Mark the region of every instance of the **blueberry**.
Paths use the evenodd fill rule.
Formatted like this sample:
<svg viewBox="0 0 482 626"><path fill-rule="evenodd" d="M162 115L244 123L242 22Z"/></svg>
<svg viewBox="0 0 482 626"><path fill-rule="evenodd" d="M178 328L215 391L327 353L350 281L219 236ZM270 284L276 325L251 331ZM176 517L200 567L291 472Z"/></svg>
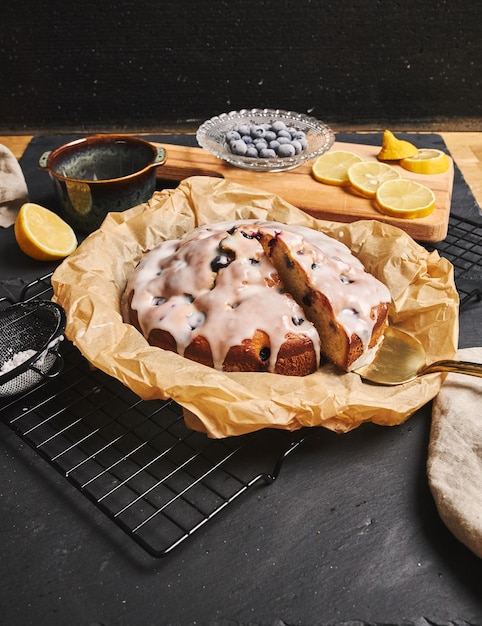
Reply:
<svg viewBox="0 0 482 626"><path fill-rule="evenodd" d="M226 142L231 152L236 155L254 158L274 158L278 155L282 158L289 158L300 153L307 148L306 133L293 127L288 127L284 121L277 120L272 123L257 123L251 122L241 123L233 127L226 135ZM280 145L290 145L286 147L280 151Z"/></svg>
<svg viewBox="0 0 482 626"><path fill-rule="evenodd" d="M344 284L350 284L354 282L354 281L349 278L348 277L344 275L340 275L339 278L341 283Z"/></svg>
<svg viewBox="0 0 482 626"><path fill-rule="evenodd" d="M246 157L257 158L259 157L257 148L253 145L249 145L244 156Z"/></svg>
<svg viewBox="0 0 482 626"><path fill-rule="evenodd" d="M269 147L267 141L263 138L257 138L253 140L253 142L258 151L258 153L261 149Z"/></svg>
<svg viewBox="0 0 482 626"><path fill-rule="evenodd" d="M262 361L267 362L270 357L271 351L269 347L263 347L259 352L259 357Z"/></svg>
<svg viewBox="0 0 482 626"><path fill-rule="evenodd" d="M304 322L304 318L300 317L292 317L292 322L295 326L299 326L303 324Z"/></svg>
<svg viewBox="0 0 482 626"><path fill-rule="evenodd" d="M283 158L286 157L292 157L296 154L295 147L290 143L288 144L281 144L279 147L277 152L279 156Z"/></svg>
<svg viewBox="0 0 482 626"><path fill-rule="evenodd" d="M273 150L269 148L264 148L259 151L259 157L262 158L268 159L277 157L276 156L276 152Z"/></svg>
<svg viewBox="0 0 482 626"><path fill-rule="evenodd" d="M250 135L254 138L261 138L265 136L266 131L264 127L262 126L257 126L255 125L251 127L250 131Z"/></svg>
<svg viewBox="0 0 482 626"><path fill-rule="evenodd" d="M358 316L359 314L357 310L353 308L349 307L342 309L341 313L347 315Z"/></svg>
<svg viewBox="0 0 482 626"><path fill-rule="evenodd" d="M229 144L232 141L237 140L241 138L241 134L237 131L235 130L231 130L233 131L229 131L226 135L226 140Z"/></svg>
<svg viewBox="0 0 482 626"><path fill-rule="evenodd" d="M194 330L200 326L205 322L206 317L205 313L204 313L200 311L196 311L193 313L187 316L187 322L189 326L192 330Z"/></svg>
<svg viewBox="0 0 482 626"><path fill-rule="evenodd" d="M288 129L282 129L277 133L278 137L278 138L285 137L291 140L291 135Z"/></svg>
<svg viewBox="0 0 482 626"><path fill-rule="evenodd" d="M217 272L222 269L228 266L232 262L233 258L225 254L218 255L212 260L210 265L213 272Z"/></svg>
<svg viewBox="0 0 482 626"><path fill-rule="evenodd" d="M274 122L271 127L273 131L278 133L280 131L286 129L286 124L280 120L278 120Z"/></svg>
<svg viewBox="0 0 482 626"><path fill-rule="evenodd" d="M287 269L292 270L295 266L294 262L286 255L285 254L284 259L285 265Z"/></svg>
<svg viewBox="0 0 482 626"><path fill-rule="evenodd" d="M300 154L302 150L303 149L300 141L295 139L293 140L292 140L291 144L293 147L295 151L295 154Z"/></svg>
<svg viewBox="0 0 482 626"><path fill-rule="evenodd" d="M238 128L238 132L242 135L249 135L250 133L250 128L249 124L240 124Z"/></svg>
<svg viewBox="0 0 482 626"><path fill-rule="evenodd" d="M152 305L155 306L159 306L166 302L166 298L161 296L154 296L152 300Z"/></svg>
<svg viewBox="0 0 482 626"><path fill-rule="evenodd" d="M247 145L246 144L243 140L239 139L230 142L230 146L232 153L238 155L242 156L246 153L247 149Z"/></svg>

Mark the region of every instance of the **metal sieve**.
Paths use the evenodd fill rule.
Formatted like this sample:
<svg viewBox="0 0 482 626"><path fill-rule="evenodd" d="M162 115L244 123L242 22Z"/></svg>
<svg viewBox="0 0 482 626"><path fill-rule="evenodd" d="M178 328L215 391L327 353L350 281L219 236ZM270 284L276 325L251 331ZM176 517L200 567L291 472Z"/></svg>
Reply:
<svg viewBox="0 0 482 626"><path fill-rule="evenodd" d="M62 368L62 358L58 350L60 341L62 340L66 322L66 316L63 308L51 301L34 299L29 301L19 303L9 306L0 312L0 397L10 396L26 392L47 378L52 378L59 374Z"/></svg>

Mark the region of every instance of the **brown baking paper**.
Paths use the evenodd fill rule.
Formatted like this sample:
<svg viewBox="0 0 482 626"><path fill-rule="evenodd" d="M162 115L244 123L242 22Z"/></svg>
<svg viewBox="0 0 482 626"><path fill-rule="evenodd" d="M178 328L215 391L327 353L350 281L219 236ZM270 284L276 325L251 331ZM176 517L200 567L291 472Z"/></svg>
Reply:
<svg viewBox="0 0 482 626"><path fill-rule="evenodd" d="M381 387L364 383L357 374L341 372L331 365L322 366L316 373L303 377L290 377L267 373L223 373L150 345L133 326L123 323L119 303L128 276L145 253L163 240L177 238L201 224L230 220L255 218L302 225L322 231L344 242L372 273L385 283L391 291L390 322L418 337L425 347L429 360L454 357L458 338L458 301L451 265L436 252L429 253L398 228L370 220L346 224L316 220L277 196L217 178L200 176L186 179L176 189L159 192L147 203L121 213L110 213L98 230L92 234L58 267L53 277L54 299L66 309L68 319L66 335L93 365L121 381L143 399L173 399L184 407L186 421L191 428L204 431L213 438L242 434L268 427L295 430L305 426L323 426L338 432L346 432L366 422L388 425L400 424L438 393L443 377L435 373L399 387Z"/></svg>

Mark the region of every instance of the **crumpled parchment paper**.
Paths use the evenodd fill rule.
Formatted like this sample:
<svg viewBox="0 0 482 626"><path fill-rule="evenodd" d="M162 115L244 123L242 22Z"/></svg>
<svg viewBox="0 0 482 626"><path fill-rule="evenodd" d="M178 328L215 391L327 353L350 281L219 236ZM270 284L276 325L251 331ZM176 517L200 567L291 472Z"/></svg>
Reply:
<svg viewBox="0 0 482 626"><path fill-rule="evenodd" d="M460 374L449 373L433 404L427 468L430 488L441 518L454 536L482 559L482 438L481 417L482 379ZM457 359L482 363L482 347L460 349L457 354Z"/></svg>
<svg viewBox="0 0 482 626"><path fill-rule="evenodd" d="M184 407L186 424L215 438L242 434L268 427L294 430L306 426L323 426L338 432L346 432L367 421L387 426L401 423L438 393L443 378L440 374L429 375L402 386L387 388L364 383L356 373L343 373L328 364L307 377L289 377L267 373L224 373L188 360L176 354L151 347L136 329L122 321L119 302L128 276L144 254L162 240L177 238L199 225L219 221L254 218L302 225L320 230L344 242L372 273L385 283L391 291L390 322L416 336L425 347L429 360L454 357L458 338L458 299L450 263L435 252L429 253L400 229L372 220L347 224L318 221L275 195L216 178L200 176L186 179L176 189L159 192L147 203L124 212L109 214L98 231L94 232L56 270L53 277L54 299L66 309L68 319L66 335L93 365L120 380L143 399L171 398Z"/></svg>

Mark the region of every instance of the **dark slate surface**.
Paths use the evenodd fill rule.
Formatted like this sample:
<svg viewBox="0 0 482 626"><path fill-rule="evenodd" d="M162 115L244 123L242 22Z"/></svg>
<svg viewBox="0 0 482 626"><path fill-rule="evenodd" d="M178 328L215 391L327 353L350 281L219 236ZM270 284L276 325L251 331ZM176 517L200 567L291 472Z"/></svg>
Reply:
<svg viewBox="0 0 482 626"><path fill-rule="evenodd" d="M353 626L391 624L420 626L482 624L482 562L455 539L441 522L428 488L425 467L430 424L430 404L399 427L385 428L368 425L341 436L322 429L313 429L305 442L285 460L280 476L271 486L255 487L161 561L148 556L4 425L0 424L0 504L1 622L10 625L121 625L188 624L281 626L286 625ZM19 263L8 232L0 238L2 284L8 286L38 272L38 264ZM37 154L48 142L43 138L35 139L22 162L35 201L48 200L48 184L31 168ZM467 346L482 341L478 327L461 317L461 333ZM470 206L474 199L461 180L457 184L457 209Z"/></svg>

